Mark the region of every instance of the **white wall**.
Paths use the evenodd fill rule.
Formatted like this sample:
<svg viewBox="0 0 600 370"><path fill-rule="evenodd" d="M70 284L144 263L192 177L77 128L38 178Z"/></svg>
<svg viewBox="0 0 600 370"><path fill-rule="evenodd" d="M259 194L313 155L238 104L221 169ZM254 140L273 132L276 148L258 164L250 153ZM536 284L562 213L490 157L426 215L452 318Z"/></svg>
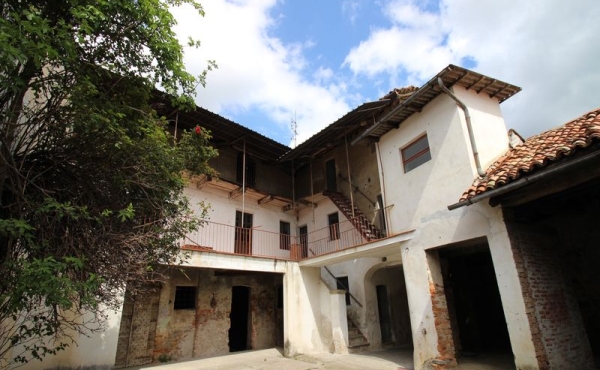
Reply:
<svg viewBox="0 0 600 370"><path fill-rule="evenodd" d="M225 252L234 253L234 232L236 211L248 213L253 215L253 229L257 231L253 235L253 249L259 251L262 244L267 243L274 248L269 249L276 257L289 258L290 251L278 248L280 227L280 221L289 222L291 227L291 235L296 235L295 218L292 211L284 212L279 208L267 205L259 205L257 201L247 195L244 203L241 195L231 200L228 192L213 188L209 185L205 185L202 189L197 189L193 185L185 189L185 193L194 209L199 212L198 204L203 201L205 205L210 205L207 217L208 221L230 226L218 229L220 233L209 236L222 240L226 237L227 241L220 244L226 247ZM198 232L190 234L186 243L198 240L203 231L201 228ZM263 230L271 234L262 233Z"/></svg>
<svg viewBox="0 0 600 370"><path fill-rule="evenodd" d="M89 336L72 333L75 343L70 343L66 350L57 352L57 355L49 355L44 357L43 362L36 360L31 361L18 369L31 370L62 368L95 367L100 368L104 367L109 368L113 366L115 362L119 330L121 318L121 310L117 311L118 312L107 310L107 323L106 330L101 333L95 333ZM20 348L18 347L12 351L13 356L20 354Z"/></svg>
<svg viewBox="0 0 600 370"><path fill-rule="evenodd" d="M396 233L411 229L416 229L413 239L407 242L402 250L402 259L404 267L413 335L415 368L419 369L427 361L440 356L431 299L429 294L435 273L428 264L425 250L480 237L487 238L491 252L513 349L518 366L535 368L536 364L530 330L525 315L525 309L507 234L500 210L481 204L449 211L446 206L457 202L463 191L467 189L477 174L473 160L463 113L449 97L442 94L425 107L423 111L410 117L397 129L389 132L381 138L379 145L382 161L383 183L386 205L393 205L390 216L391 230ZM485 166L508 149L508 141L506 131L497 102L486 95L478 95L461 87L454 87L455 94L469 106L482 163ZM404 174L400 150L423 133L427 133L432 159L409 172Z"/></svg>

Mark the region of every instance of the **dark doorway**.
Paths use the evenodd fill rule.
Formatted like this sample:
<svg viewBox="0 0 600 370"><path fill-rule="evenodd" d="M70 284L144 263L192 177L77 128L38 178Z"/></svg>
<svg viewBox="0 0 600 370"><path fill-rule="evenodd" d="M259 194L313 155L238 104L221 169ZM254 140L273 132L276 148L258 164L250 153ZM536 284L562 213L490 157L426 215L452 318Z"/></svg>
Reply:
<svg viewBox="0 0 600 370"><path fill-rule="evenodd" d="M242 218L242 212L236 210L236 219L235 238L235 242L234 253L241 254L252 255L252 228L253 218L252 214L244 213Z"/></svg>
<svg viewBox="0 0 600 370"><path fill-rule="evenodd" d="M308 235L307 226L305 225L300 227L299 228L299 237L301 249L301 257L304 258L308 257Z"/></svg>
<svg viewBox="0 0 600 370"><path fill-rule="evenodd" d="M230 352L242 351L249 349L248 342L249 307L250 297L250 288L243 286L234 286L232 289L232 298L230 318L229 341L229 346Z"/></svg>
<svg viewBox="0 0 600 370"><path fill-rule="evenodd" d="M326 162L326 190L335 192L336 190L337 192L337 173L336 168L335 161L336 160L332 159Z"/></svg>
<svg viewBox="0 0 600 370"><path fill-rule="evenodd" d="M380 326L382 343L384 344L389 343L393 341L392 332L392 326L388 296L387 287L384 285L377 285L376 287L377 301L378 305L379 321Z"/></svg>
<svg viewBox="0 0 600 370"><path fill-rule="evenodd" d="M445 293L452 325L455 336L455 346L458 355L487 352L510 352L511 348L504 314L492 259L487 244L452 248L439 251L442 267Z"/></svg>
<svg viewBox="0 0 600 370"><path fill-rule="evenodd" d="M385 212L382 195L380 194L378 195L377 196L377 201L379 208L379 227L381 231L382 231L384 235L387 235L387 227L386 223Z"/></svg>

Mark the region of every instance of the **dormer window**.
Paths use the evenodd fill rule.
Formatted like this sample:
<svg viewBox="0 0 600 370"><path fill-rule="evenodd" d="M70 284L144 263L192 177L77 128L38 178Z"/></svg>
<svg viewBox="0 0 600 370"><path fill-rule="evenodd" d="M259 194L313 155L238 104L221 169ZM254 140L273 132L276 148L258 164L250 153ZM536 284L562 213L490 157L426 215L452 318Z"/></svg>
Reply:
<svg viewBox="0 0 600 370"><path fill-rule="evenodd" d="M424 135L418 138L401 150L401 154L403 163L404 171L406 173L416 168L425 163L431 159L431 155L428 141L426 133Z"/></svg>

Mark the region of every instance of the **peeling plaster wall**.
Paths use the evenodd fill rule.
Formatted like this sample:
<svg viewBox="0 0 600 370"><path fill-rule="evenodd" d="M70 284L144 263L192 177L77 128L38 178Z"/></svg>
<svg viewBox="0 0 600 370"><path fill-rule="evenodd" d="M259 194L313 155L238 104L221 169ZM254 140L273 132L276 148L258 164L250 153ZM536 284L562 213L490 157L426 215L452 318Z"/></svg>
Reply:
<svg viewBox="0 0 600 370"><path fill-rule="evenodd" d="M215 275L215 270L187 268L184 273L177 270L173 270L169 281L162 286L159 292L143 297L138 297L133 316L133 327L129 326L125 320L121 328L121 336L124 340L119 342L118 366L129 366L158 361L161 357L172 360L177 360L208 356L220 355L229 353L229 338L232 286L246 286L250 288L250 314L249 349L262 349L271 348L276 345L277 301L277 289L282 283L282 275L270 274L233 276L225 275ZM175 286L195 286L197 290L196 309L184 310L174 310ZM156 320L152 320L152 311L156 311ZM132 340L125 340L131 336Z"/></svg>

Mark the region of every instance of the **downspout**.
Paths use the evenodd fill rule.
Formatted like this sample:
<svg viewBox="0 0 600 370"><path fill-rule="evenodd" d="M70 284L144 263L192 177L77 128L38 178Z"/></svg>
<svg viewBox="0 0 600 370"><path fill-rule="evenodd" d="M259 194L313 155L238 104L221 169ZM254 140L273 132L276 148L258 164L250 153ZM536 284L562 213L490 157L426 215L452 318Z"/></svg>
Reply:
<svg viewBox="0 0 600 370"><path fill-rule="evenodd" d="M486 173L482 170L479 158L479 154L477 149L472 127L471 122L471 118L467 106L456 97L443 83L441 77L438 77L438 83L441 88L443 92L450 96L464 112L469 137L475 163L477 170L478 175L481 177L485 177Z"/></svg>

